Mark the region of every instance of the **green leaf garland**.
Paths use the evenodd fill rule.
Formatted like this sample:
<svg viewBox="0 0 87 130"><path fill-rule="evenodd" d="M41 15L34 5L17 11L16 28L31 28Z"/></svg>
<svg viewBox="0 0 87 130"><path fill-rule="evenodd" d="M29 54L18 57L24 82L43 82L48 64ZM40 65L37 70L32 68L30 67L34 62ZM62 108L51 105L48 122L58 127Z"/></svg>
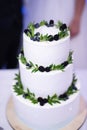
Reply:
<svg viewBox="0 0 87 130"><path fill-rule="evenodd" d="M31 69L31 71L35 73L35 72L39 71L39 66L38 65L31 62L32 61L27 62L27 61L23 54L20 54L18 58L25 66L28 62L29 66L26 66L27 69ZM62 64L57 65L53 64L52 64L48 66L48 68L49 66L51 71L59 70L64 71L64 68L67 67ZM73 61L72 56L73 52L70 52L68 58L67 57L67 62L68 64L72 64Z"/></svg>
<svg viewBox="0 0 87 130"><path fill-rule="evenodd" d="M21 95L26 99L27 99L33 103L33 104L37 104L38 102L38 98L36 98L35 94L29 91L28 87L27 90L24 90L23 86L20 79L20 74L16 74L15 76L17 76L15 78L16 82L13 86L14 92L18 94L16 95ZM49 94L47 98L48 104L52 105L57 103L60 104L61 104L61 101L64 101L69 100L67 99L65 100L65 97L62 96L62 98L59 98L61 97L56 94L52 95L54 96L49 96ZM76 77L75 76L74 74L73 76L73 80L67 91L65 93L68 97L73 94L77 92L78 90L75 86L77 81ZM75 90L74 88L75 87Z"/></svg>
<svg viewBox="0 0 87 130"><path fill-rule="evenodd" d="M31 40L43 42L44 41L49 41L49 35L47 34L45 35L41 34L38 36L36 37L39 37L35 39L36 35L35 37L35 28L34 23L30 23L27 28L28 30L26 34L29 38L30 37ZM60 30L57 34L59 35L59 39L58 40L68 36L69 34L69 28L68 27L64 30ZM47 26L50 27L48 25L50 24L46 21L44 20L42 21L39 23L38 22L39 26L39 27L43 26ZM59 21L58 22L57 24L54 24L55 27L59 29L61 25L62 27L63 23ZM53 37L54 37L54 36L53 35ZM37 40L38 39L40 40ZM53 40L52 39L52 41L53 41Z"/></svg>

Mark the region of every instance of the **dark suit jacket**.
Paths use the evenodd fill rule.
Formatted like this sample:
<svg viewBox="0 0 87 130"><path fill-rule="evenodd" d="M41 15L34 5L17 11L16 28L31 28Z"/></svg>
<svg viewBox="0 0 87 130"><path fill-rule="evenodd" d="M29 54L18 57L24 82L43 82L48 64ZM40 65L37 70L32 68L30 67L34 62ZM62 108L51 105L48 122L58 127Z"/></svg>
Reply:
<svg viewBox="0 0 87 130"><path fill-rule="evenodd" d="M14 27L14 29L20 30L22 25L22 15L21 11L22 5L22 0L0 0L0 29L1 31L0 32L5 30L6 31L10 30L9 29Z"/></svg>
<svg viewBox="0 0 87 130"><path fill-rule="evenodd" d="M18 48L20 44L20 39L22 28L22 15L21 11L22 5L22 0L0 0L0 67L2 67L4 63L12 64L10 65L12 66L8 65L11 67L15 67L17 63L17 56Z"/></svg>

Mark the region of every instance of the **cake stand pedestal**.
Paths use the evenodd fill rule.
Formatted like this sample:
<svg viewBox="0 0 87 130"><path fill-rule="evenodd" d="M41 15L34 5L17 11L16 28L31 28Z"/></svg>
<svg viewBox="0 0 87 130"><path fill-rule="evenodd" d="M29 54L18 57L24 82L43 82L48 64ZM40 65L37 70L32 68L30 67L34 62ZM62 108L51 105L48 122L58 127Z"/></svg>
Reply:
<svg viewBox="0 0 87 130"><path fill-rule="evenodd" d="M21 121L17 116L14 109L14 106L13 101L11 96L10 98L7 105L6 112L7 119L10 124L14 130L34 130L30 128ZM63 128L60 130L76 130L80 128L82 126L86 119L87 115L87 108L85 100L81 97L80 102L80 109L76 118Z"/></svg>

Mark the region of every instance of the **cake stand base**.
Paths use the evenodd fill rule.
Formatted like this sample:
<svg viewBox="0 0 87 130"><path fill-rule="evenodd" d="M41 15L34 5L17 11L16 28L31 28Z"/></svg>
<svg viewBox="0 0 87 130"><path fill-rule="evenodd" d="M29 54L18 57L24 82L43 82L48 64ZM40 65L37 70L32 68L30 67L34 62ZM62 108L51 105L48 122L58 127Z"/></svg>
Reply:
<svg viewBox="0 0 87 130"><path fill-rule="evenodd" d="M13 101L11 96L7 104L6 113L7 119L10 124L14 130L34 130L30 128L19 119L16 114L14 108L14 106ZM87 108L85 100L81 97L80 102L80 107L77 117L67 125L63 128L60 130L76 130L80 128L83 124L84 123L87 116Z"/></svg>

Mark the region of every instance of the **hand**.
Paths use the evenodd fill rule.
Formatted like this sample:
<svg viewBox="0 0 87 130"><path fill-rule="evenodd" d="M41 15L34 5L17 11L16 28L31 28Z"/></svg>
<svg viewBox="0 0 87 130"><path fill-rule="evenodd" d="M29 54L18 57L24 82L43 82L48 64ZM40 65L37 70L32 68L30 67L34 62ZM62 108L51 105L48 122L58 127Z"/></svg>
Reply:
<svg viewBox="0 0 87 130"><path fill-rule="evenodd" d="M69 26L71 38L73 38L79 34L80 30L80 20L76 19L73 19L70 24Z"/></svg>

